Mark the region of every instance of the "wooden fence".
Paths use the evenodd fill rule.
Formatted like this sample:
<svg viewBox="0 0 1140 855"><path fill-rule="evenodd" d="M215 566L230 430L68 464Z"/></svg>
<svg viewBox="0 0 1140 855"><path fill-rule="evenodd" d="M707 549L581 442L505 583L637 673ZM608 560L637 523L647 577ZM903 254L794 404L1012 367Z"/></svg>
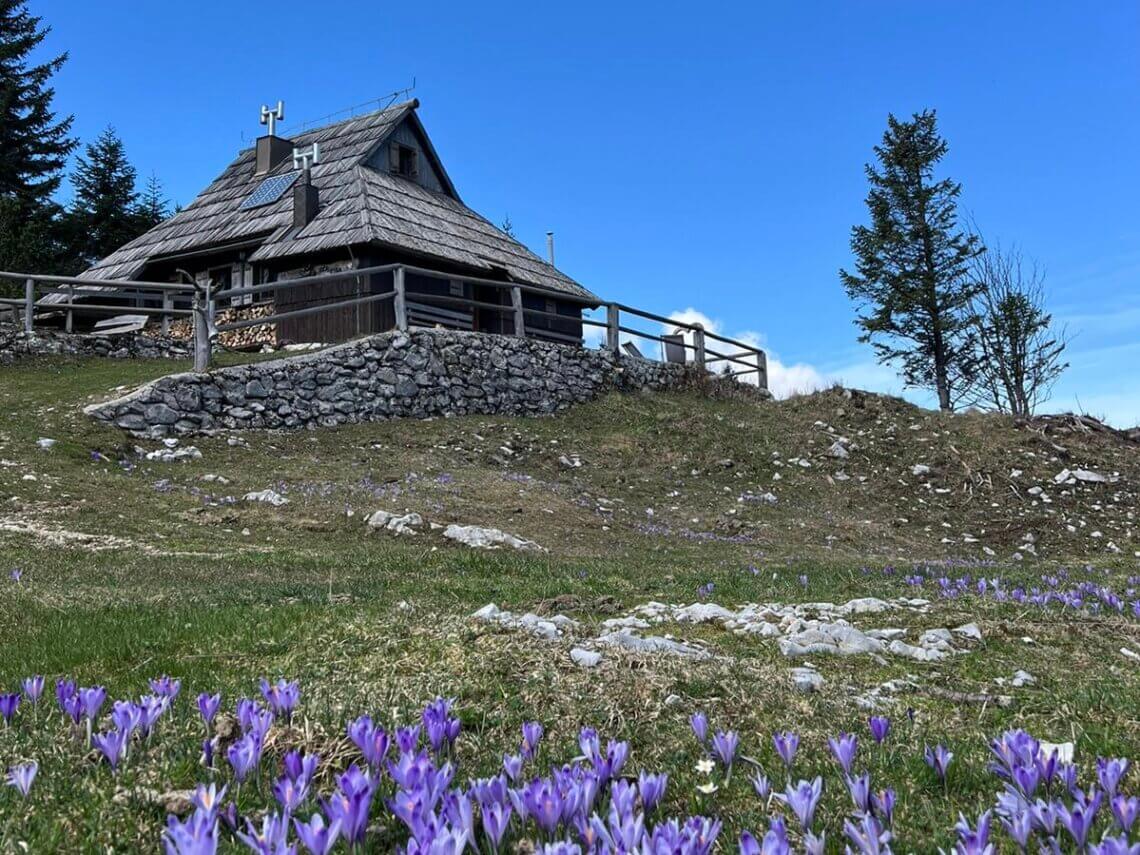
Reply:
<svg viewBox="0 0 1140 855"><path fill-rule="evenodd" d="M0 298L0 305L22 318L25 332L33 333L38 315L42 319L64 313L64 329L72 331L75 310L90 314L158 316L162 333L168 333L171 319L192 317L196 372L209 369L212 342L219 333L376 303L393 302L394 329L405 330L417 325L415 308L410 310L405 280L408 273L506 291L510 299L499 303L453 295L413 293L414 307L435 307L437 316L445 316L447 309L478 309L503 315L514 335L535 337L548 332L532 322L537 318L579 324L578 316L525 307L522 295L534 295L578 305L583 312L580 322L584 328L596 328L607 350L633 358L645 358L634 341L649 341L660 345L664 362L688 362L735 377L754 376L760 388L767 388L766 353L753 345L708 331L700 323L688 323L614 302L602 303L525 284L458 276L406 264L388 264L213 291L203 282L163 283L122 280L90 280L68 277L0 272L0 280L24 284L24 298ZM319 304L221 324L214 323L217 301L352 280L384 273L392 274L392 290L323 302ZM638 319L652 322L674 332L654 333L631 325ZM127 299L130 303L97 302L101 299ZM710 340L721 349L709 347Z"/></svg>

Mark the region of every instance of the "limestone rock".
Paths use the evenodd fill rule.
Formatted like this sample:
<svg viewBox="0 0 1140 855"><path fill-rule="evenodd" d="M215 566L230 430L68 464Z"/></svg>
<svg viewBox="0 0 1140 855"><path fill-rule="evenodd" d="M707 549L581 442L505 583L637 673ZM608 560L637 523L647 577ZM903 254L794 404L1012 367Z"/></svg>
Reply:
<svg viewBox="0 0 1140 855"><path fill-rule="evenodd" d="M423 519L420 514L413 512L401 515L382 510L378 510L364 520L371 530L386 530L398 535L416 535L415 528L423 525Z"/></svg>
<svg viewBox="0 0 1140 855"><path fill-rule="evenodd" d="M444 537L473 548L488 549L496 549L506 546L517 550L541 552L546 550L533 541L523 539L498 529L452 524L447 526L443 533Z"/></svg>
<svg viewBox="0 0 1140 855"><path fill-rule="evenodd" d="M265 489L265 490L247 493L243 496L243 500L247 502L258 502L270 504L275 507L279 507L289 503L289 499L279 494L272 489Z"/></svg>

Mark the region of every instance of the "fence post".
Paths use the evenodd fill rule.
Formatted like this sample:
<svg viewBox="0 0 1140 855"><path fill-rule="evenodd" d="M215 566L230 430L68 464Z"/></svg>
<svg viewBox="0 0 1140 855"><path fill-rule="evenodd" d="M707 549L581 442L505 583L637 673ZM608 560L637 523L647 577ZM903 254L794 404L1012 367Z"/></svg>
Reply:
<svg viewBox="0 0 1140 855"><path fill-rule="evenodd" d="M758 381L758 387L764 390L768 390L768 378L766 352L760 350L756 350Z"/></svg>
<svg viewBox="0 0 1140 855"><path fill-rule="evenodd" d="M514 312L514 335L521 337L525 337L525 315L523 309L522 293L520 287L516 285L511 287L511 299Z"/></svg>
<svg viewBox="0 0 1140 855"><path fill-rule="evenodd" d="M26 280L25 287L24 324L25 332L32 335L34 322L34 295L35 281L30 278Z"/></svg>
<svg viewBox="0 0 1140 855"><path fill-rule="evenodd" d="M620 318L618 306L614 303L609 303L607 307L606 345L608 350L612 353L616 355L619 349Z"/></svg>
<svg viewBox="0 0 1140 855"><path fill-rule="evenodd" d="M165 337L169 335L170 329L170 317L169 312L173 306L173 299L169 291L162 292L162 305L163 313L161 317L161 335Z"/></svg>
<svg viewBox="0 0 1140 855"><path fill-rule="evenodd" d="M69 334L73 332L73 309L69 306L66 313L65 326L65 331ZM74 284L69 284L67 295L69 304L74 304L75 300L75 291Z"/></svg>
<svg viewBox="0 0 1140 855"><path fill-rule="evenodd" d="M397 268L393 271L394 289L395 294L394 301L394 308L396 329L400 331L407 331L408 325L405 285L405 271L402 266Z"/></svg>
<svg viewBox="0 0 1140 855"><path fill-rule="evenodd" d="M705 341L703 325L697 323L693 327L694 361L697 366L704 368L706 364Z"/></svg>
<svg viewBox="0 0 1140 855"><path fill-rule="evenodd" d="M208 304L209 300L207 291L203 286L195 289L192 306L193 327L194 361L194 372L199 373L208 371L212 346L209 335Z"/></svg>

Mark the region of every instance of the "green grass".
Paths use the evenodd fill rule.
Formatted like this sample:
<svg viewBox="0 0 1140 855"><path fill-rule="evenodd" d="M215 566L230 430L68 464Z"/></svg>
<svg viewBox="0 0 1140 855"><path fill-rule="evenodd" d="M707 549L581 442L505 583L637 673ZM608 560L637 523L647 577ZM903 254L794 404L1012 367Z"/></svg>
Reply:
<svg viewBox="0 0 1140 855"><path fill-rule="evenodd" d="M744 773L711 797L700 796L688 714L705 709L717 727L739 729L745 751L778 776L769 735L786 727L804 734L800 775L826 774L827 836L838 842L847 799L827 757L826 738L842 728L860 733L877 784L899 791L897 851L928 851L945 844L958 810L975 815L990 804L996 786L984 770L987 737L1021 726L1047 740L1074 741L1085 764L1098 754L1134 755L1140 742L1140 671L1118 648L1140 644L1133 620L1022 608L971 598L938 602L929 614L894 613L856 620L860 626L951 627L974 619L985 634L980 648L932 666L899 659L814 659L827 684L819 694L795 694L774 641L736 636L715 626L661 628L706 644L718 656L704 662L611 655L593 672L572 665L567 647L598 632L602 620L647 601L692 602L708 582L718 603L833 601L912 594L900 578L913 563L985 560L971 533L999 554L985 573L1034 584L1046 570L1092 562L1120 587L1134 573L1136 452L1101 437L1043 438L1001 419L939 417L878 397L847 399L837 392L771 405L679 395L613 396L550 419L471 418L359 425L318 432L244 435L240 446L222 436L193 439L204 459L179 465L146 462L133 449L156 447L93 424L78 412L85 402L173 367L145 362L46 360L0 369L0 567L22 569L19 585L0 576L0 688L34 672L106 684L113 698L142 693L148 678L167 672L185 681L179 708L153 745L132 757L117 777L68 737L57 713L34 720L27 707L0 737L0 766L34 756L43 767L28 803L6 788L0 799L0 852L26 842L31 851L154 851L165 810L130 791L184 789L204 776L195 763L201 734L187 699L203 690L252 697L261 675L298 678L304 691L303 726L275 738L345 758L344 719L367 711L387 722L410 718L435 695L456 696L465 723L458 756L464 776L490 773L502 752L515 749L521 722L538 717L549 729L544 763L569 759L582 724L633 743L632 767L670 771L669 812L715 812L726 819L726 840L764 819ZM428 531L407 539L366 533L362 517L379 508L416 510L432 521L490 524L540 542L545 554L471 553ZM489 601L508 609L563 611L583 624L566 642L548 643L471 621L467 615ZM1061 463L1047 443L1063 444L1072 463L1124 473L1120 483L1035 505L1022 488L1052 477ZM884 709L896 726L887 749L873 752L856 696L892 678L915 682ZM922 762L922 746L938 740L957 755L946 796ZM1012 694L1009 708L949 701L931 688ZM816 421L833 423L860 448L839 465ZM280 509L225 499L272 486L291 499ZM1033 687L998 690L993 681L1021 667L1039 678ZM242 808L262 809L271 799L266 782L242 789ZM1040 559L1008 560L1026 532L1035 533ZM1106 532L1097 542L1064 526L1078 517ZM934 467L931 490L907 475L915 461ZM813 467L774 466L774 454L811 457ZM772 489L780 498L775 507L736 499ZM580 469L559 465L561 454L581 455ZM34 445L42 435L59 441L49 452ZM1124 553L1103 551L1110 537Z"/></svg>

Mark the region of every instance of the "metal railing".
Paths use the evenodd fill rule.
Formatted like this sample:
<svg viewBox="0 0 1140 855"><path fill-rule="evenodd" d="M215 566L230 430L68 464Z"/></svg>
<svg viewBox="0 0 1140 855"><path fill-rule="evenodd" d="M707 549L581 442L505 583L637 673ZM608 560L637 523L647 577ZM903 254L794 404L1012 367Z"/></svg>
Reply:
<svg viewBox="0 0 1140 855"><path fill-rule="evenodd" d="M471 277L403 264L386 264L211 291L210 282L163 283L126 280L92 280L70 277L0 272L0 279L24 284L24 298L0 298L0 305L22 316L25 332L33 333L37 316L65 314L64 327L71 333L74 312L115 315L132 314L158 316L163 334L169 333L171 319L192 318L195 372L208 370L213 342L217 334L354 307L393 302L393 328L405 331L415 324L415 313L425 307L441 310L469 309L495 313L510 320L512 334L582 343L581 333L559 331L554 324L564 324L571 330L590 328L604 331L603 346L617 356L624 348L632 358L644 358L635 347L628 347L632 339L660 343L665 361L686 362L710 370L722 365L727 375L736 378L755 374L757 385L767 389L767 365L765 351L750 344L708 331L701 324L686 322L614 302L603 303L526 284ZM291 290L391 273L391 290L323 301L317 304L216 324L217 301ZM407 291L407 274L493 289L505 293L500 303L463 296ZM524 295L536 296L577 307L581 312L569 315L526 306ZM626 325L630 316L674 329L673 334L649 332ZM82 296L128 299L134 304L76 302ZM36 295L67 294L67 301L45 302ZM604 309L604 320L583 314ZM709 340L728 347L716 351L708 346ZM136 305L141 302L158 302L158 306ZM189 308L179 308L175 302L189 303Z"/></svg>

